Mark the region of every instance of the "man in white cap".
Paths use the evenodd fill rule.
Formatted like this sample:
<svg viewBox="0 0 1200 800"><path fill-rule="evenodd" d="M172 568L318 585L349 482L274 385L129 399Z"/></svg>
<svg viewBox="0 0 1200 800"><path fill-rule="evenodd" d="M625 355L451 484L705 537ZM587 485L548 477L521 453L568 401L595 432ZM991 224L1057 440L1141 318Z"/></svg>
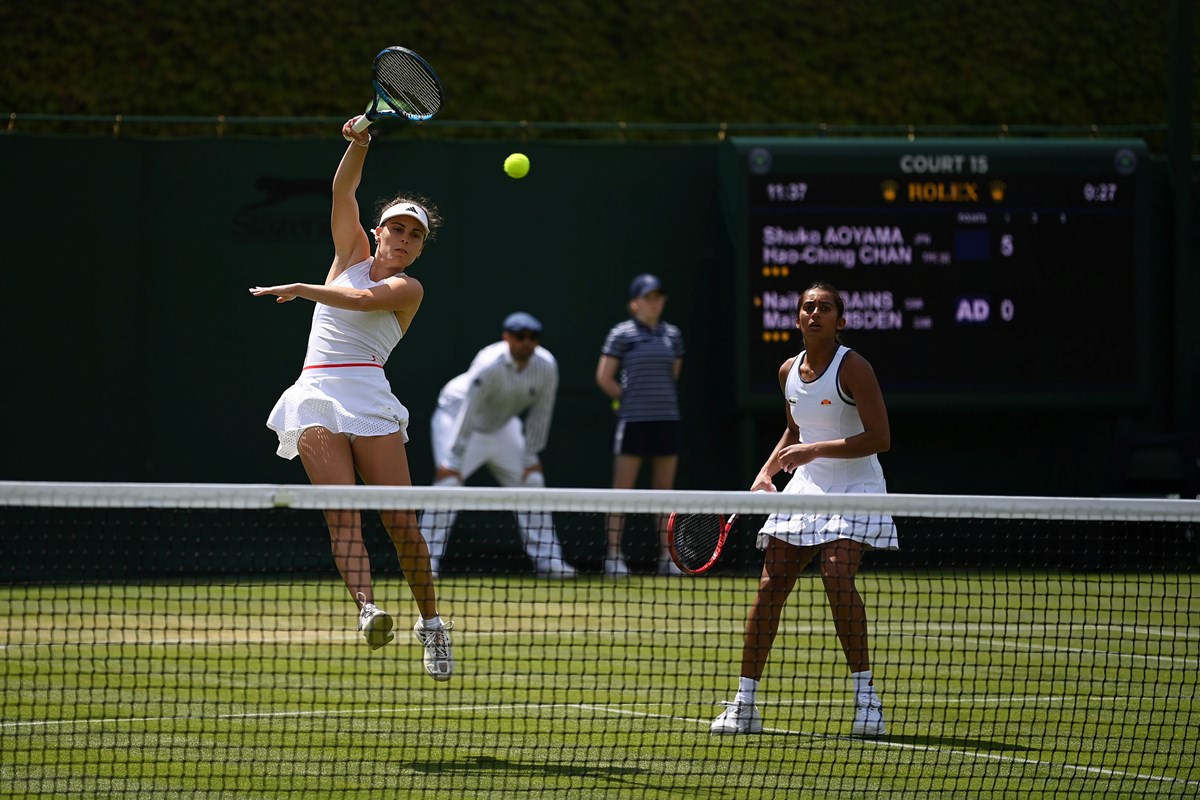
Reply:
<svg viewBox="0 0 1200 800"><path fill-rule="evenodd" d="M557 362L549 351L539 345L542 323L526 312L513 312L503 321L502 340L480 349L466 372L455 377L442 388L432 420L432 439L435 462L435 486L460 486L477 470L485 465L502 486L545 487L540 455L547 441L558 385ZM516 514L525 549L538 575L559 578L575 577L576 570L564 560L550 512L523 512ZM429 549L432 569L436 575L457 511L426 512L421 524Z"/></svg>

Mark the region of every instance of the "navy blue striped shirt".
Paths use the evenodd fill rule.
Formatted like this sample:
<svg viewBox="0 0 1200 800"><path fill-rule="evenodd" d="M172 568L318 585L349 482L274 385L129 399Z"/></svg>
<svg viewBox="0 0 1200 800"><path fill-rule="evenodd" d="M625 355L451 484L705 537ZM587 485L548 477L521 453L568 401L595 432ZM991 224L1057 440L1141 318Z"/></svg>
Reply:
<svg viewBox="0 0 1200 800"><path fill-rule="evenodd" d="M630 422L676 421L681 419L674 371L675 360L684 355L684 345L681 332L678 327L662 321L653 329L632 318L615 325L609 332L602 348L602 354L621 360L620 377L622 394L618 418Z"/></svg>

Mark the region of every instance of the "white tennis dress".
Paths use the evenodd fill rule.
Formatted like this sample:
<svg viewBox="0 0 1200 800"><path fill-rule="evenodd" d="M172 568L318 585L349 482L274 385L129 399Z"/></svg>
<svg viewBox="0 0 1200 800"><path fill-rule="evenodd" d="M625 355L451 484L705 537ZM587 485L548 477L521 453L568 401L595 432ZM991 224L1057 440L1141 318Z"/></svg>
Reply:
<svg viewBox="0 0 1200 800"><path fill-rule="evenodd" d="M289 460L298 455L297 442L305 429L317 426L354 436L378 436L402 432L406 443L409 412L392 393L383 368L389 355L404 334L395 315L389 311L362 312L335 308L317 302L314 312L302 374L281 396L268 417L267 426L279 435L278 455ZM373 256L345 270L331 285L365 289L381 284L369 277Z"/></svg>
<svg viewBox="0 0 1200 800"><path fill-rule="evenodd" d="M864 429L853 401L845 396L840 383L840 369L849 348L840 345L834 358L823 374L808 383L801 379L800 370L804 352L797 356L785 382L785 396L792 418L798 426L802 443L841 439L861 433ZM815 546L845 537L876 548L899 549L897 534L892 517L885 515L830 515L795 513L780 513L769 516L756 541L760 550L766 547L768 537L774 537L797 546ZM886 493L886 483L876 454L859 458L819 458L798 468L781 493L787 494Z"/></svg>

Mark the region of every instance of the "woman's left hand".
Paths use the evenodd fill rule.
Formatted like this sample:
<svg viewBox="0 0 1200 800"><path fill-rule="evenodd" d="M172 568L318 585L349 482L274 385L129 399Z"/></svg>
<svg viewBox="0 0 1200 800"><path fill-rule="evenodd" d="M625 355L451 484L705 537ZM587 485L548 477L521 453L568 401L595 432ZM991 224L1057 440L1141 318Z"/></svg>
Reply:
<svg viewBox="0 0 1200 800"><path fill-rule="evenodd" d="M277 303L284 303L295 299L296 295L296 285L293 284L268 287L253 287L249 289L250 293L255 296L260 296L275 295Z"/></svg>
<svg viewBox="0 0 1200 800"><path fill-rule="evenodd" d="M813 461L816 457L810 446L804 443L784 447L779 453L779 461L785 472L791 474L797 468Z"/></svg>

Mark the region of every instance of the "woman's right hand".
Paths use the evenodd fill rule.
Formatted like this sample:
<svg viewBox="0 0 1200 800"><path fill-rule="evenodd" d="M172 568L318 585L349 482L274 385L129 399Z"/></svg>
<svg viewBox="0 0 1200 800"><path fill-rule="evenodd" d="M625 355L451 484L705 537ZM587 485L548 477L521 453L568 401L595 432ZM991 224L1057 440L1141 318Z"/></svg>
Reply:
<svg viewBox="0 0 1200 800"><path fill-rule="evenodd" d="M354 131L353 127L354 123L360 119L362 115L358 115L347 120L343 125L342 134L345 139L363 147L367 147L371 141L371 135L367 129L360 132Z"/></svg>
<svg viewBox="0 0 1200 800"><path fill-rule="evenodd" d="M751 487L751 492L763 491L776 493L777 489L770 476L760 473L755 479Z"/></svg>

